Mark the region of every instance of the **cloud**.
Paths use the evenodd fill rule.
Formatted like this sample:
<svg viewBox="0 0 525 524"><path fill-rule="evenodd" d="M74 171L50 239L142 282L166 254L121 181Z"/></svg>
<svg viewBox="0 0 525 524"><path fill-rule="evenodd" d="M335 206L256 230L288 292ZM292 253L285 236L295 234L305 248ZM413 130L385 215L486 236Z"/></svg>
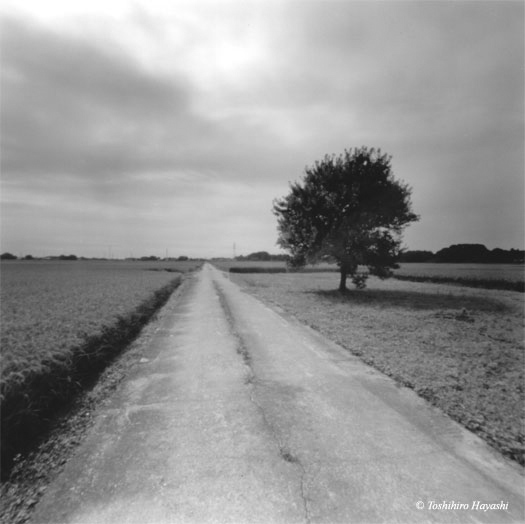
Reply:
<svg viewBox="0 0 525 524"><path fill-rule="evenodd" d="M254 145L251 137L258 137L258 155L271 156L269 145L274 139L274 129L258 119L225 112L221 115L205 114L198 106L198 100L193 91L194 80L180 75L156 76L118 49L108 49L108 41L94 43L17 20L8 19L3 22L2 41L4 68L2 126L4 130L3 155L3 168L6 174L70 175L115 176L137 172L162 170L231 169L234 163L240 173L252 163L250 150Z"/></svg>
<svg viewBox="0 0 525 524"><path fill-rule="evenodd" d="M160 2L111 5L88 4L56 10L33 7L21 17L4 16L2 23L2 193L5 237L16 244L28 205L47 219L44 237L67 236L65 222L78 225L84 244L97 243L103 229L113 244L141 242L145 245L198 244L195 238L203 238L201 253L211 254L234 241L250 250L275 249L275 221L270 211L272 199L286 194L288 181L300 179L304 167L326 154L361 145L380 147L392 155L395 174L413 186L414 207L423 219L406 233L412 248L437 249L448 243L470 241L512 247L522 241L524 148L523 9L522 3L438 2L254 2Z"/></svg>
<svg viewBox="0 0 525 524"><path fill-rule="evenodd" d="M4 68L2 116L3 138L3 169L6 173L69 174L107 174L138 170L154 166L161 167L173 161L177 142L188 130L203 124L188 109L188 89L160 77L156 78L143 72L125 56L79 39L73 39L13 20L3 21L2 42ZM168 137L164 123L166 116L176 125L170 126ZM163 148L168 140L173 141L172 149Z"/></svg>

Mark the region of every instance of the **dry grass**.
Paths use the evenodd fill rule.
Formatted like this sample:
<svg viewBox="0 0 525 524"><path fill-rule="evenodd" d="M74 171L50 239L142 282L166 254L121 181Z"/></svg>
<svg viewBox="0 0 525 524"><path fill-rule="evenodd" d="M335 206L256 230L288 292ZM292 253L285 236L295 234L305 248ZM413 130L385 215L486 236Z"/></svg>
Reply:
<svg viewBox="0 0 525 524"><path fill-rule="evenodd" d="M335 291L337 276L332 273L312 274L229 274L232 279L265 302L277 305L348 349L364 361L409 387L483 438L502 453L524 465L524 432L523 416L524 399L523 294L509 291L498 291L436 284L370 279L367 290L349 292L345 297Z"/></svg>

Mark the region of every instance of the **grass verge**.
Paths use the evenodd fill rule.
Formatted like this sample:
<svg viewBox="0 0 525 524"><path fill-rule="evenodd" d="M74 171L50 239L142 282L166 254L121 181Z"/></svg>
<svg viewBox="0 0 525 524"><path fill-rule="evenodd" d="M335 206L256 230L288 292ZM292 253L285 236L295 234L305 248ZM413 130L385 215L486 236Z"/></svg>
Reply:
<svg viewBox="0 0 525 524"><path fill-rule="evenodd" d="M97 375L138 335L142 328L152 317L158 309L164 305L172 293L180 284L181 278L177 277L155 292L128 315L118 317L116 322L103 328L99 334L87 337L82 344L67 351L43 359L40 366L13 374L1 384L1 413L2 479L7 477L17 454L24 453L36 443L58 411L71 402L76 395L93 382Z"/></svg>
<svg viewBox="0 0 525 524"><path fill-rule="evenodd" d="M231 274L231 278L246 290L270 305L275 305L344 347L370 365L408 387L482 438L501 453L525 466L524 381L525 359L523 342L524 296L520 293L427 283L370 278L368 288L360 291L352 290L344 296L334 290L338 282L332 273L316 274Z"/></svg>

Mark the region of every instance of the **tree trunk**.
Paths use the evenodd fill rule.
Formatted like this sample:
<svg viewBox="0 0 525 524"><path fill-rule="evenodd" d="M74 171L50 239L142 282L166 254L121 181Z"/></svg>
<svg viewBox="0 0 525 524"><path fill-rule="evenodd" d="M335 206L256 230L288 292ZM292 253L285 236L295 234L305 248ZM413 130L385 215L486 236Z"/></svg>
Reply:
<svg viewBox="0 0 525 524"><path fill-rule="evenodd" d="M347 274L346 270L342 267L341 266L340 273L340 277L339 292L344 293L348 292L347 291L346 282L347 278Z"/></svg>

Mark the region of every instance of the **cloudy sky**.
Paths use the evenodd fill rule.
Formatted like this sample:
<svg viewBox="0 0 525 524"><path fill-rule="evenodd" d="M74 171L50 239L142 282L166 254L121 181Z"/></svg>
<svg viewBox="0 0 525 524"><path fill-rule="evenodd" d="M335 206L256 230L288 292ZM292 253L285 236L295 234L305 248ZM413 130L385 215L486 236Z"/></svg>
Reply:
<svg viewBox="0 0 525 524"><path fill-rule="evenodd" d="M289 182L302 178L306 166L328 154L363 145L378 147L392 155L393 174L413 186L412 201L421 221L405 230L405 245L411 249L437 249L456 243L483 243L489 248L524 248L524 4L520 1L321 1L309 0L155 1L2 1L1 6L1 250L21 255L73 254L120 257L150 255L231 256L235 242L237 255L259 250L276 252L276 221L271 212L273 199L287 194Z"/></svg>

